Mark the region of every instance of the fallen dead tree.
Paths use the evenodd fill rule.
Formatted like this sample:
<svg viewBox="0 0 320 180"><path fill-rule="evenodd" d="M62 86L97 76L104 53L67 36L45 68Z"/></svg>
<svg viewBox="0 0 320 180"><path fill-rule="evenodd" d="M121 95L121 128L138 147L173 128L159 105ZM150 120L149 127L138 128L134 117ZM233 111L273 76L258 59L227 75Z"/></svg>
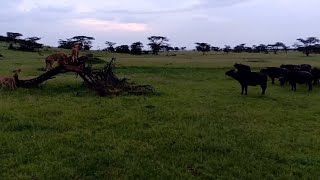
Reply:
<svg viewBox="0 0 320 180"><path fill-rule="evenodd" d="M20 80L17 74L14 76L18 87L23 88L29 88L38 87L42 83L48 80L53 78L57 75L61 73L70 72L75 72L84 80L86 87L97 92L101 96L106 96L127 94L138 95L148 95L156 93L154 89L151 85L137 85L132 82L128 82L127 78L120 79L114 74L115 62L115 57L108 63L107 63L103 69L95 69L90 65L85 66L86 59L87 57L83 56L78 59L78 62L70 64L61 65L54 68L35 78L27 80Z"/></svg>

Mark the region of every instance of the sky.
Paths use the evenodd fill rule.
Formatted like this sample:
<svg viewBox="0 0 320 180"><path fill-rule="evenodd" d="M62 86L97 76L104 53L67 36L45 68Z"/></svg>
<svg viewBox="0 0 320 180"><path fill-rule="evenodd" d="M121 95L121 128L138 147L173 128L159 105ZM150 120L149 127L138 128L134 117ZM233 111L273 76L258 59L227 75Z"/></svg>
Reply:
<svg viewBox="0 0 320 180"><path fill-rule="evenodd" d="M205 42L215 46L223 47L227 45L233 46L244 43L250 46L256 44L271 44L279 41L283 42L289 46L294 44L297 38L304 38L312 36L320 37L320 15L319 10L320 0L160 0L53 0L0 0L0 35L4 35L8 32L20 32L26 37L36 36L42 38L41 43L52 46L57 46L58 39L64 39L79 35L91 36L95 38L93 49L106 48L105 41L115 42L119 45L128 44L139 41L147 43L147 36L158 35L168 37L172 46L194 48L194 42Z"/></svg>

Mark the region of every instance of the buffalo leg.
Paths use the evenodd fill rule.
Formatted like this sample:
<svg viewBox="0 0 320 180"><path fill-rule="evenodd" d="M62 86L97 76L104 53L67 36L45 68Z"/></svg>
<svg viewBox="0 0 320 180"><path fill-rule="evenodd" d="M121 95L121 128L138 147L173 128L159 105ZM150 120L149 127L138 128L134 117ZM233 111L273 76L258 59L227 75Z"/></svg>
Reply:
<svg viewBox="0 0 320 180"><path fill-rule="evenodd" d="M246 84L245 89L245 95L248 95L248 86Z"/></svg>
<svg viewBox="0 0 320 180"><path fill-rule="evenodd" d="M291 90L294 91L294 83L293 82L289 82L289 83L291 86Z"/></svg>
<svg viewBox="0 0 320 180"><path fill-rule="evenodd" d="M244 85L241 85L242 90L241 95L245 94L244 93L244 88L245 90Z"/></svg>
<svg viewBox="0 0 320 180"><path fill-rule="evenodd" d="M312 91L312 81L311 81L307 84L309 84L309 91Z"/></svg>
<svg viewBox="0 0 320 180"><path fill-rule="evenodd" d="M274 77L270 78L272 79L272 83L274 86L275 82L275 78Z"/></svg>
<svg viewBox="0 0 320 180"><path fill-rule="evenodd" d="M262 91L262 95L265 95L266 89L267 89L267 85L266 84L262 84L264 85L261 85Z"/></svg>
<svg viewBox="0 0 320 180"><path fill-rule="evenodd" d="M296 91L296 85L297 87L296 83L293 83L292 86L292 90L295 91Z"/></svg>

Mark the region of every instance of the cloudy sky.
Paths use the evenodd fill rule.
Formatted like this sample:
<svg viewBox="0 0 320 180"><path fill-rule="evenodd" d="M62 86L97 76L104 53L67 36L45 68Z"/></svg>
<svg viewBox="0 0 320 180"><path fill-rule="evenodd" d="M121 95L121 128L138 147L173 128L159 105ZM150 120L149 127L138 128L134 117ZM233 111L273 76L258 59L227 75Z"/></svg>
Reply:
<svg viewBox="0 0 320 180"><path fill-rule="evenodd" d="M284 42L288 45L293 45L296 38L313 36L320 37L320 0L314 0L160 0L55 0L0 0L0 34L4 36L7 31L22 33L25 37L32 36L39 36L43 38L41 42L48 45L57 46L58 39L63 39L79 35L95 36L94 48L105 48L104 42L108 40L119 44L130 44L136 41L147 42L147 37L153 35L167 36L170 40L170 44L174 46L193 48L195 42L207 42L215 46L234 45L245 43L249 45L264 43Z"/></svg>

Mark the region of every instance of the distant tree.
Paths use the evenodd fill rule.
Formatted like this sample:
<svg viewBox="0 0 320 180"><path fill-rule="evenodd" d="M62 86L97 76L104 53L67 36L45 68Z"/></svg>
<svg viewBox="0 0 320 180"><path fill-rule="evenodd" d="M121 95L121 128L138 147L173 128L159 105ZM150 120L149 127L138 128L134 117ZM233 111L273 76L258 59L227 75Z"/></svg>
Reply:
<svg viewBox="0 0 320 180"><path fill-rule="evenodd" d="M30 38L21 39L22 34L19 33L7 32L7 36L0 36L0 41L3 42L9 43L9 49L25 51L34 51L43 48L43 44L38 43L37 41L38 41L42 38L36 37L28 37ZM17 47L13 47L13 44L17 44Z"/></svg>
<svg viewBox="0 0 320 180"><path fill-rule="evenodd" d="M245 51L245 44L244 43L239 45L238 45L234 47L234 52L239 53L241 53Z"/></svg>
<svg viewBox="0 0 320 180"><path fill-rule="evenodd" d="M165 45L161 46L161 50L166 51L167 52L167 56L169 56L169 52L174 50L174 48L167 44L168 45Z"/></svg>
<svg viewBox="0 0 320 180"><path fill-rule="evenodd" d="M293 44L292 47L297 49L298 48L302 47L302 45L296 42L296 43Z"/></svg>
<svg viewBox="0 0 320 180"><path fill-rule="evenodd" d="M315 37L310 37L306 39L299 38L301 39L297 39L298 42L302 43L303 53L307 55L305 56L309 56L312 52L317 42L318 44L319 40L319 39Z"/></svg>
<svg viewBox="0 0 320 180"><path fill-rule="evenodd" d="M90 50L92 48L92 44L93 42L91 41L95 40L95 38L87 36L73 36L75 37L71 38L71 40L76 42L81 43L84 50Z"/></svg>
<svg viewBox="0 0 320 180"><path fill-rule="evenodd" d="M108 46L107 47L105 50L109 52L114 52L115 50L114 45L115 47L116 43L108 41L107 41L104 43Z"/></svg>
<svg viewBox="0 0 320 180"><path fill-rule="evenodd" d="M8 38L8 37L0 35L0 42L7 42Z"/></svg>
<svg viewBox="0 0 320 180"><path fill-rule="evenodd" d="M253 52L253 48L251 47L244 47L244 52L251 53Z"/></svg>
<svg viewBox="0 0 320 180"><path fill-rule="evenodd" d="M223 51L228 54L230 51L231 53L232 48L231 50L231 46L229 46L225 45L225 49L224 47Z"/></svg>
<svg viewBox="0 0 320 180"><path fill-rule="evenodd" d="M9 38L5 41L7 41L8 44L9 42L9 47L7 48L11 49L15 49L13 47L13 44L16 44L19 38L23 36L21 33L11 32L7 32L6 35L7 33L7 38Z"/></svg>
<svg viewBox="0 0 320 180"><path fill-rule="evenodd" d="M290 47L285 45L285 44L281 42L277 42L275 45L279 48L278 49L286 53L287 54Z"/></svg>
<svg viewBox="0 0 320 180"><path fill-rule="evenodd" d="M90 50L92 47L93 40L96 40L92 37L84 36L75 36L71 38L65 40L59 39L58 44L59 44L58 48L71 49L74 45L74 43L79 43L81 44L81 48L85 50Z"/></svg>
<svg viewBox="0 0 320 180"><path fill-rule="evenodd" d="M263 53L268 54L269 53L268 48L268 46L264 44L260 44L259 46L253 46L253 52L258 53Z"/></svg>
<svg viewBox="0 0 320 180"><path fill-rule="evenodd" d="M181 47L180 49L181 51L185 51L186 49L186 47Z"/></svg>
<svg viewBox="0 0 320 180"><path fill-rule="evenodd" d="M275 54L277 54L279 50L279 46L276 44L269 44L268 47L269 51L270 50Z"/></svg>
<svg viewBox="0 0 320 180"><path fill-rule="evenodd" d="M290 46L286 46L284 43L284 46L282 46L283 51L287 54L288 54L289 49L290 51Z"/></svg>
<svg viewBox="0 0 320 180"><path fill-rule="evenodd" d="M268 45L269 49L275 53L273 54L276 54L281 50L285 51L287 53L288 48L284 43L280 42L275 42L277 43Z"/></svg>
<svg viewBox="0 0 320 180"><path fill-rule="evenodd" d="M313 48L313 53L320 54L320 44L315 44Z"/></svg>
<svg viewBox="0 0 320 180"><path fill-rule="evenodd" d="M17 39L18 39L23 36L21 33L9 32L6 33L8 38Z"/></svg>
<svg viewBox="0 0 320 180"><path fill-rule="evenodd" d="M150 36L152 37L148 37L148 40L151 42L147 45L149 45L152 50L152 51L154 55L158 55L158 54L161 49L161 47L167 45L166 41L167 42L169 41L167 37L157 36Z"/></svg>
<svg viewBox="0 0 320 180"><path fill-rule="evenodd" d="M25 39L26 41L35 42L41 40L41 38L39 37L29 37Z"/></svg>
<svg viewBox="0 0 320 180"><path fill-rule="evenodd" d="M130 46L131 48L131 54L137 55L141 55L142 54L142 50L144 46L143 47L143 43L140 42L136 42L134 43Z"/></svg>
<svg viewBox="0 0 320 180"><path fill-rule="evenodd" d="M73 46L75 42L70 39L66 39L66 40L59 39L58 43L58 45L59 43L58 48L69 49L71 49Z"/></svg>
<svg viewBox="0 0 320 180"><path fill-rule="evenodd" d="M117 47L116 46L115 51L118 53L124 53L129 54L130 52L129 46L127 45L122 45Z"/></svg>
<svg viewBox="0 0 320 180"><path fill-rule="evenodd" d="M207 43L194 43L198 46L196 46L196 50L199 51L203 52L203 56L207 51L208 53L211 49L211 45Z"/></svg>
<svg viewBox="0 0 320 180"><path fill-rule="evenodd" d="M215 51L216 52L220 51L220 48L218 47L211 46L210 50L211 48L211 51Z"/></svg>
<svg viewBox="0 0 320 180"><path fill-rule="evenodd" d="M180 51L180 48L178 47L174 47L175 52L176 51Z"/></svg>
<svg viewBox="0 0 320 180"><path fill-rule="evenodd" d="M40 49L43 48L43 44L38 43L37 41L41 40L41 38L37 37L31 37L27 38L23 40L19 40L18 42L20 46L18 49L18 50L25 51L35 51Z"/></svg>

